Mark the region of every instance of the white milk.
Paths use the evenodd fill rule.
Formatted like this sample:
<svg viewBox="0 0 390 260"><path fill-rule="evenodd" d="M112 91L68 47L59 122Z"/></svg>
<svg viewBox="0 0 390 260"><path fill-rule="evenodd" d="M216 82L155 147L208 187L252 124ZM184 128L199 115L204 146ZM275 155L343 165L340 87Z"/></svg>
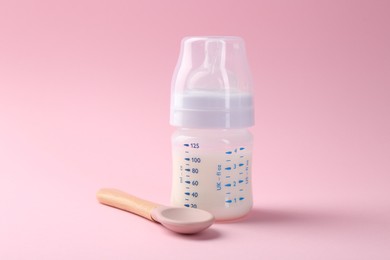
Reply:
<svg viewBox="0 0 390 260"><path fill-rule="evenodd" d="M217 220L224 220L235 219L243 216L250 211L252 204L251 175L251 144L248 137L243 139L241 135L236 135L238 131L242 134L242 130L236 130L227 131L215 130L214 138L212 133L201 137L197 136L179 135L174 136L173 163L172 193L171 201L174 206L180 206L204 209L212 213ZM232 139L241 139L242 145L230 146L238 141ZM228 139L230 139L229 145L226 144Z"/></svg>

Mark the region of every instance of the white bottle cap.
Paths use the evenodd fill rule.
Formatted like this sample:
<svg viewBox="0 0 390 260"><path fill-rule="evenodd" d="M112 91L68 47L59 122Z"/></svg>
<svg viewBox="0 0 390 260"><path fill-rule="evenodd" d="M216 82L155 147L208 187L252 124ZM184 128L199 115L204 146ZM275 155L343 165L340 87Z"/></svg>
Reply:
<svg viewBox="0 0 390 260"><path fill-rule="evenodd" d="M170 123L174 126L189 128L246 128L254 125L254 109L252 83L251 77L245 51L244 41L238 37L188 37L183 39L181 45L181 51L172 82Z"/></svg>

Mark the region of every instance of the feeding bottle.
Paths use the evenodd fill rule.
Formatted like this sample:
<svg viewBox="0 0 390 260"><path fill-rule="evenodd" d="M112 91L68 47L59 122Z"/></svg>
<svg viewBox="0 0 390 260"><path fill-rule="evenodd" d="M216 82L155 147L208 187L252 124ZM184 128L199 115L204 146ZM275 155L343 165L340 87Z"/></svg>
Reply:
<svg viewBox="0 0 390 260"><path fill-rule="evenodd" d="M238 37L214 37L187 37L182 40L180 54L172 82L170 123L177 128L172 137L172 153L173 165L171 203L175 206L180 206L203 209L212 213L217 220L230 220L239 218L247 214L252 209L252 178L251 174L252 162L252 135L247 128L254 126L254 109L252 83L243 40Z"/></svg>

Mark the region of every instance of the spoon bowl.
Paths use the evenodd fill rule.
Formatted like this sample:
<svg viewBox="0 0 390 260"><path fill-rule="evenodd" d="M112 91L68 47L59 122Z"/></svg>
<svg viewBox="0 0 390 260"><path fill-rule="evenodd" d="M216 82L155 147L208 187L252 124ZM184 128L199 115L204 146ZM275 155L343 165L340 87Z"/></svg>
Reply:
<svg viewBox="0 0 390 260"><path fill-rule="evenodd" d="M191 234L199 232L204 230L211 226L214 222L214 218L212 214L206 211L198 209L189 208L171 207L161 206L156 208L152 212L152 218L170 230L178 233L187 234Z"/></svg>

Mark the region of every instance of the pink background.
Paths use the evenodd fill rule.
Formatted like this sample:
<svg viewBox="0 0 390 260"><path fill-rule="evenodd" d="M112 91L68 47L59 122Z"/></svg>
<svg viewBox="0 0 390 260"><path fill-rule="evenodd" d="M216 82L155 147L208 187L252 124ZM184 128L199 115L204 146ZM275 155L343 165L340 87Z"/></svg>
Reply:
<svg viewBox="0 0 390 260"><path fill-rule="evenodd" d="M205 1L88 1L4 1L0 2L0 259L150 259L163 256L172 259L383 259L390 259L390 5L388 1ZM207 231L195 236L179 236L134 215L99 205L94 194L101 187L115 187L163 204L169 204L171 174L169 110L170 81L178 55L180 40L187 35L221 35L238 35L245 39L256 90L256 115L253 183L255 204L252 213L242 222L215 225Z"/></svg>

